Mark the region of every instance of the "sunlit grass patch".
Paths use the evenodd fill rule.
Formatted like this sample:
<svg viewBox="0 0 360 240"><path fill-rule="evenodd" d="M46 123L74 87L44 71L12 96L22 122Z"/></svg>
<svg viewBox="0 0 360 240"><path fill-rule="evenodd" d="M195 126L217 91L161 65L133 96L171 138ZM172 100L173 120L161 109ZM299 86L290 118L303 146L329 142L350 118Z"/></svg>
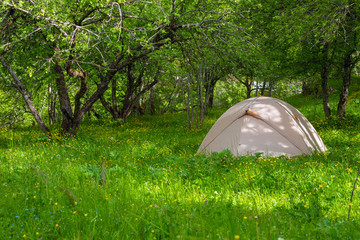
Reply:
<svg viewBox="0 0 360 240"><path fill-rule="evenodd" d="M312 123L318 131L328 148L328 152L295 158L277 157L233 157L227 151L209 156L195 154L206 133L224 110L219 109L210 112L203 129L187 130L185 123L186 115L181 113L131 118L127 123L117 123L107 120L84 124L75 138L61 137L55 129L53 139L43 139L41 132L33 128L11 130L1 128L0 147L0 222L3 227L0 231L1 239L30 238L34 239L75 238L118 239L207 239L257 239L320 238L341 239L347 237L360 238L358 231L360 216L359 185L355 190L350 221L347 218L350 196L360 162L359 131L359 116L352 115L342 121L335 119L331 120L313 119Z"/></svg>

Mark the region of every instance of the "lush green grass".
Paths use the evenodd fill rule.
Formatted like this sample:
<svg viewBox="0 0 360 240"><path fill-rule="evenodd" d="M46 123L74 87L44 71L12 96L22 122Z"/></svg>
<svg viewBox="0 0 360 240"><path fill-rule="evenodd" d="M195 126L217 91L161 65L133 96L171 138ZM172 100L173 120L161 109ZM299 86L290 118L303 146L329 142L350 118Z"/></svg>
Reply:
<svg viewBox="0 0 360 240"><path fill-rule="evenodd" d="M336 119L325 121L317 115L311 116L311 110L314 106L313 102L306 106L302 97L288 100L309 117L329 149L327 153L290 159L282 158L259 158L251 157L234 158L225 152L208 157L195 155L199 145L209 129L224 110L215 110L208 114L203 130L188 130L185 126L185 114L169 114L161 116L132 118L126 124L119 124L108 121L84 124L76 138L66 139L54 136L53 140L47 141L37 129L29 128L13 130L0 129L0 239L58 239L262 239L360 239L360 184L354 194L350 220L347 219L351 192L360 162L360 116L353 114L341 122ZM317 105L320 114L321 105Z"/></svg>

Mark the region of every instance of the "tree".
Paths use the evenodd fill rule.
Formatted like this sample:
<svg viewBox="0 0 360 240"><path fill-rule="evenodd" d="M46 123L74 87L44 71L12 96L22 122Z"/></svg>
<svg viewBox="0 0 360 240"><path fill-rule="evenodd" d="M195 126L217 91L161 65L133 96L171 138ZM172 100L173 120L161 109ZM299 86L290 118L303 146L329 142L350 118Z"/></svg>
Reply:
<svg viewBox="0 0 360 240"><path fill-rule="evenodd" d="M15 2L7 0L2 3L1 8L17 18L13 23L22 34L18 35L12 33L2 46L2 49L12 50L7 53L15 54L20 51L13 46L22 43L26 44L30 37L38 44L42 43L42 51L33 52L33 57L30 61L34 62L37 57L45 60L39 64L49 63L55 78L58 97L63 115L62 128L64 132L75 134L86 113L90 110L95 102L103 96L113 79L130 66L136 64L141 59L169 45L189 39L192 31L196 30L199 36L206 37L207 43L215 49L222 49L211 42L216 38L224 41L220 36L225 34L232 38L237 38L232 29L240 28L231 23L231 19L238 16L233 12L231 6L236 4L231 1L218 3L214 3L206 1L183 1L177 0L158 2L140 1L117 2L109 3L104 0L95 3L87 0L71 1L65 1L59 4L40 0L28 2ZM21 25L20 21L26 23ZM91 94L86 93L91 90Z"/></svg>
<svg viewBox="0 0 360 240"><path fill-rule="evenodd" d="M284 53L291 53L287 59L289 63L284 65L295 73L302 76L310 75L320 77L323 101L323 107L326 117L331 117L331 112L328 99L328 79L332 76L337 76L336 72L341 72L343 83L337 110L338 116L343 117L345 113L346 105L352 70L358 61L358 52L359 44L358 33L359 29L355 27L359 20L359 5L355 1L347 0L340 0L331 2L317 1L307 1L293 2L290 4L274 4L273 30L279 37L276 42L286 47Z"/></svg>
<svg viewBox="0 0 360 240"><path fill-rule="evenodd" d="M118 107L117 98L117 79L113 78L112 82L111 93L111 106L102 95L100 99L103 105L112 115L114 120L122 119L125 121L141 97L158 83L158 77L160 70L160 68L157 69L155 75L152 80L145 84L144 78L145 78L144 74L146 70L150 69L149 62L144 62L140 68L138 76L135 76L134 70L135 64L128 64L124 78L126 82L126 89L124 93L121 97L122 106L121 109Z"/></svg>
<svg viewBox="0 0 360 240"><path fill-rule="evenodd" d="M9 73L13 79L11 83L22 95L32 114L43 132L47 135L51 135L49 128L45 125L40 116L32 101L30 96L22 83L19 79L15 72L12 69L5 61L2 57L0 57L0 61L3 66Z"/></svg>

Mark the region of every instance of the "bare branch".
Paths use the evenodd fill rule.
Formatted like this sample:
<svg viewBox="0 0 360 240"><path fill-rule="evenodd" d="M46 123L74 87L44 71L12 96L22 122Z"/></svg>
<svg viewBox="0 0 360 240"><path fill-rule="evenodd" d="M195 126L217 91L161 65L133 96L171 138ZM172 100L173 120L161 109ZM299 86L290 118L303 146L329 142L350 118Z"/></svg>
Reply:
<svg viewBox="0 0 360 240"><path fill-rule="evenodd" d="M50 25L51 24L46 24L48 25L45 25L41 27L40 27L33 31L29 33L25 36L21 38L20 39L13 42L7 43L1 46L0 49L3 49L10 45L12 45L22 41L23 40L29 37L33 34L40 31L44 28Z"/></svg>

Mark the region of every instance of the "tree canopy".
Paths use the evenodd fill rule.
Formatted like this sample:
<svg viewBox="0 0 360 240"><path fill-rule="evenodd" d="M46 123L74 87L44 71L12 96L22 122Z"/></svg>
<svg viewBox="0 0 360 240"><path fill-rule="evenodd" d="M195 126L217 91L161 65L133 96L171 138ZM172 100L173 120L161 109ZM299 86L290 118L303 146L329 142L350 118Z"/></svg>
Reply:
<svg viewBox="0 0 360 240"><path fill-rule="evenodd" d="M320 85L325 115L331 117L328 96L328 78L339 78L342 82L337 112L340 117L344 117L351 76L359 61L359 4L356 0L316 1L265 1L207 0L187 1L183 0L149 1L134 0L126 1L100 1L82 0L61 2L38 0L31 1L23 0L12 1L4 0L0 6L0 35L1 85L3 89L12 86L22 95L25 103L41 128L47 134L51 133L42 118L48 118L51 125L56 119L60 120L63 133L75 134L87 113L97 116L108 111L115 120L127 118L132 111L144 112L146 103L152 113L186 108L190 117L201 117L208 108L213 106L215 86L220 81L234 80L246 89L246 96L268 92L271 96L275 85L284 81L302 82L306 85L310 76L316 79L315 87ZM38 110L45 108L44 98L47 103L47 114ZM16 93L12 101L18 102Z"/></svg>

